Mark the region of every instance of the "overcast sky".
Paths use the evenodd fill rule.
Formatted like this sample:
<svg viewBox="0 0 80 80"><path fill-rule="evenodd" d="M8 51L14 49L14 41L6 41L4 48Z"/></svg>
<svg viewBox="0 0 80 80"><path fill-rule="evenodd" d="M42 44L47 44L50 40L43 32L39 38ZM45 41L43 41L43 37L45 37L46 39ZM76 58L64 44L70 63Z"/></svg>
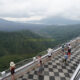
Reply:
<svg viewBox="0 0 80 80"><path fill-rule="evenodd" d="M80 20L80 0L0 0L0 18L3 18L8 20L19 21L26 21L35 20L39 20L49 17L54 16L52 17L57 16L62 17L74 20Z"/></svg>

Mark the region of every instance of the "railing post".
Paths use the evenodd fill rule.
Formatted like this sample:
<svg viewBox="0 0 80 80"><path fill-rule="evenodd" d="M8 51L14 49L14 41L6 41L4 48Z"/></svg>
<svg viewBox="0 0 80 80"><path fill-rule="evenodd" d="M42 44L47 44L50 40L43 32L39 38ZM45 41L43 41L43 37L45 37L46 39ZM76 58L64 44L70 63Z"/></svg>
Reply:
<svg viewBox="0 0 80 80"><path fill-rule="evenodd" d="M6 72L5 71L1 71L3 72L0 72L0 80L6 76Z"/></svg>

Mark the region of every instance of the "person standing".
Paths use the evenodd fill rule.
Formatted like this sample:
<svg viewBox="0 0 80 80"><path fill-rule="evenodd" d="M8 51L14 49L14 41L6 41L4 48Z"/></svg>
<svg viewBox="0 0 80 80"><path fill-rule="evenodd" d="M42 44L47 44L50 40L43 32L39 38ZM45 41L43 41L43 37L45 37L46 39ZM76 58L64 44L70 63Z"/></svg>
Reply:
<svg viewBox="0 0 80 80"><path fill-rule="evenodd" d="M15 80L15 75L14 77L15 69L15 63L14 62L10 62L10 68L11 76L11 80Z"/></svg>
<svg viewBox="0 0 80 80"><path fill-rule="evenodd" d="M70 58L71 54L71 48L72 48L70 44L69 43L68 50L68 58Z"/></svg>
<svg viewBox="0 0 80 80"><path fill-rule="evenodd" d="M53 49L49 48L48 48L47 52L48 50L48 55L47 53L48 56L49 61L51 58Z"/></svg>
<svg viewBox="0 0 80 80"><path fill-rule="evenodd" d="M64 43L62 46L62 51L64 54Z"/></svg>
<svg viewBox="0 0 80 80"><path fill-rule="evenodd" d="M65 50L69 50L68 49L69 44L67 42L65 45Z"/></svg>
<svg viewBox="0 0 80 80"><path fill-rule="evenodd" d="M64 53L64 61L66 64L68 57L68 52L66 50Z"/></svg>
<svg viewBox="0 0 80 80"><path fill-rule="evenodd" d="M42 74L43 69L42 58L41 60L41 55L39 55L38 58L38 64L39 68L38 73L39 75Z"/></svg>

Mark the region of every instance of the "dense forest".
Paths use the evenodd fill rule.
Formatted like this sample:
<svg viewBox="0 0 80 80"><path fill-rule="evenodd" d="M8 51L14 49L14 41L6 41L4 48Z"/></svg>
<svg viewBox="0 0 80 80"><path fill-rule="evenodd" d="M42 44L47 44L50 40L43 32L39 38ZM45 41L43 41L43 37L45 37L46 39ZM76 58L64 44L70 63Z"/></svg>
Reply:
<svg viewBox="0 0 80 80"><path fill-rule="evenodd" d="M45 35L50 38L53 38L60 42L65 42L63 41L69 40L75 37L80 35L80 24L75 24L77 25L52 25L42 29L38 30L38 33L36 30L37 33L43 36L45 36Z"/></svg>
<svg viewBox="0 0 80 80"><path fill-rule="evenodd" d="M55 40L50 38L51 39L47 38L44 38L30 31L26 30L25 31L23 30L24 31L10 32L0 32L0 70L5 70L3 69L8 68L10 60L11 61L13 61L18 62L24 59L27 59L37 55L38 53L42 51L47 49L49 47L53 47L58 43L54 44L55 42Z"/></svg>

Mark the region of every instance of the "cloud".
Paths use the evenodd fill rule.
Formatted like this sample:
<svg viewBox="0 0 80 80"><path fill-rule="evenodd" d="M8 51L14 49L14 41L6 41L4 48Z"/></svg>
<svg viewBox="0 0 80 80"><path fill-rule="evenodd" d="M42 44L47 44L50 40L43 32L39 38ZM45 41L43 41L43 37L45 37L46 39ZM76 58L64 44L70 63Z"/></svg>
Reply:
<svg viewBox="0 0 80 80"><path fill-rule="evenodd" d="M30 20L28 21L33 20L38 20L49 17L54 16L58 16L70 19L76 20L80 20L80 0L0 0L0 17L6 19L11 20L9 19L19 21L24 21L28 20L26 21Z"/></svg>
<svg viewBox="0 0 80 80"><path fill-rule="evenodd" d="M40 20L44 18L40 16L32 16L34 17L24 18L26 17L20 18L15 18L7 17L3 18L6 20L17 21L21 21L19 22L23 21L25 22L26 21Z"/></svg>

